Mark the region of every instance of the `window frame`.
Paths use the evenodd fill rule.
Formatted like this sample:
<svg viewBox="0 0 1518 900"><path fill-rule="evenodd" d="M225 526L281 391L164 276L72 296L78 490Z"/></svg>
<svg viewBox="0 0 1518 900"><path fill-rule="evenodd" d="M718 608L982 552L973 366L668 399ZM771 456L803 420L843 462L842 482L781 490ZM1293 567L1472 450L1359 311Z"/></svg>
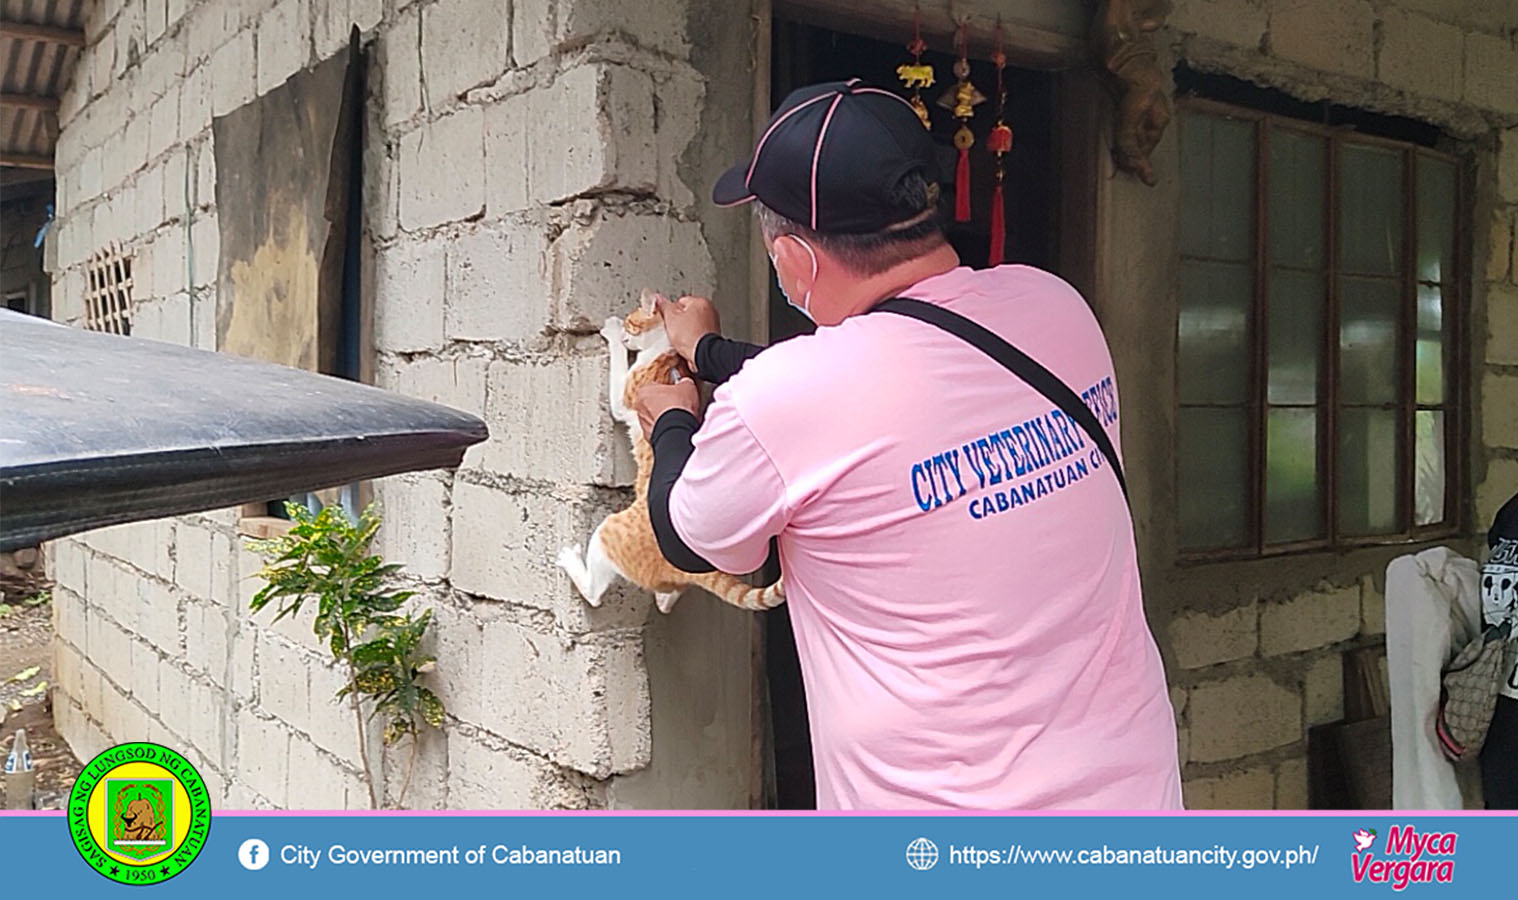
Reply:
<svg viewBox="0 0 1518 900"><path fill-rule="evenodd" d="M1223 116L1253 124L1255 143L1251 219L1253 246L1252 298L1246 343L1250 360L1248 397L1242 408L1246 418L1246 447L1245 546L1190 550L1179 544L1181 457L1175 456L1177 563L1185 564L1258 559L1317 551L1346 551L1358 548L1419 543L1463 534L1467 514L1468 386L1468 314L1471 225L1471 169L1463 157L1416 144L1200 97L1178 97L1178 134L1188 112ZM1338 482L1341 237L1339 233L1339 160L1345 143L1396 150L1402 166L1402 236L1396 406L1401 446L1396 470L1402 531L1366 536L1342 536ZM1265 446L1267 427L1270 262L1267 243L1269 231L1270 137L1276 129L1324 138L1324 310L1318 361L1317 432L1317 474L1324 496L1318 511L1325 537L1272 544L1266 542L1266 487ZM1416 390L1417 303L1420 284L1417 269L1417 168L1420 158L1444 161L1454 167L1452 275L1439 282L1449 292L1441 297L1445 339L1442 349L1445 391L1442 408L1444 419L1445 509L1441 522L1416 525L1416 412L1429 404L1418 404ZM1181 372L1175 365L1172 408L1179 424ZM1175 286L1177 329L1180 312L1179 282ZM1179 332L1173 330L1175 355L1179 361ZM1183 259L1177 239L1175 260Z"/></svg>

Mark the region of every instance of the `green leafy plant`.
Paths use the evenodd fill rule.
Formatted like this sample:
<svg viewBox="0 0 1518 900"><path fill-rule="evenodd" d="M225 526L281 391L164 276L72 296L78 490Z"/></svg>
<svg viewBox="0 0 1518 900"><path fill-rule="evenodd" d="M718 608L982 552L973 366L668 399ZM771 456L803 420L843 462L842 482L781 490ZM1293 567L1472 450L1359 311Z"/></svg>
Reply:
<svg viewBox="0 0 1518 900"><path fill-rule="evenodd" d="M369 549L382 521L371 505L354 523L339 506L329 506L314 514L301 504L285 505L293 526L280 538L250 542L249 548L263 557L266 563L259 575L268 582L249 603L254 614L274 602L277 612L274 621L299 613L308 600L317 606L312 629L349 677L336 696L347 699L353 709L372 807L379 808L378 791L369 760L363 707L369 706L369 718L384 721L383 742L388 747L411 735L410 758L397 803L403 802L414 763L417 737L423 726L442 727L445 707L433 691L419 683L419 678L435 668L435 659L422 653L420 644L431 621L432 609L417 614L399 611L415 592L392 589L401 565L386 563Z"/></svg>

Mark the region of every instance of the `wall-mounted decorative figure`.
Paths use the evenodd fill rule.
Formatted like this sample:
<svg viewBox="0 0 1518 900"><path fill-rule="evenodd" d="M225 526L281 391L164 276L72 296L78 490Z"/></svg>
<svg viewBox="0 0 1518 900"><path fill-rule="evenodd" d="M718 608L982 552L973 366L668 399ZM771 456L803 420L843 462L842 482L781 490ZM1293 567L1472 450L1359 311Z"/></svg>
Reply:
<svg viewBox="0 0 1518 900"><path fill-rule="evenodd" d="M1101 0L1091 29L1091 50L1116 97L1117 105L1114 133L1113 158L1119 168L1136 175L1149 185L1156 183L1150 155L1159 142L1171 118L1171 106L1166 74L1160 66L1152 33L1162 25L1169 12L1169 0Z"/></svg>

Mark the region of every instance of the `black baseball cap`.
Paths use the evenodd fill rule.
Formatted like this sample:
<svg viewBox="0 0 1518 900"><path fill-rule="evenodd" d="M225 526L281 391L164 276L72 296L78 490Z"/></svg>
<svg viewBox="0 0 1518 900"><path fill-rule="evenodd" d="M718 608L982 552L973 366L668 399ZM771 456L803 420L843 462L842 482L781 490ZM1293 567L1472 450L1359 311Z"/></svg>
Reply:
<svg viewBox="0 0 1518 900"><path fill-rule="evenodd" d="M771 118L751 156L724 173L713 187L712 198L717 205L732 206L756 200L783 216L823 233L868 233L882 231L917 216L923 210L901 209L891 198L904 176L920 171L928 183L936 186L939 176L935 144L908 102L896 93L855 79L806 86L790 93Z"/></svg>

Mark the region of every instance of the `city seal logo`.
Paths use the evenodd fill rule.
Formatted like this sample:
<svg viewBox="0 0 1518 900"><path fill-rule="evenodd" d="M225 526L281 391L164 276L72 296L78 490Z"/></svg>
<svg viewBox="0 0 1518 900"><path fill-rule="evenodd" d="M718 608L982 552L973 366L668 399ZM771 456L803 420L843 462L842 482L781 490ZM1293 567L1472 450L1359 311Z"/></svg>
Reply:
<svg viewBox="0 0 1518 900"><path fill-rule="evenodd" d="M69 796L68 823L71 837L85 862L106 878L125 884L153 884L168 880L187 868L199 854L208 836L211 816L209 792L197 770L179 753L154 743L133 743L116 746L100 754L83 769Z"/></svg>

